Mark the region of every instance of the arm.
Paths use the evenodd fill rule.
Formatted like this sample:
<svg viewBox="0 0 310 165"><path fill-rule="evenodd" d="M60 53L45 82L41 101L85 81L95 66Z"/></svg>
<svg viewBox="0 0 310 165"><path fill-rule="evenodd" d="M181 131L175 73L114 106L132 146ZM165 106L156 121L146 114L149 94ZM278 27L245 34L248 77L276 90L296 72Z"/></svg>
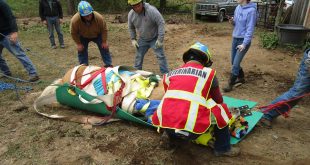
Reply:
<svg viewBox="0 0 310 165"><path fill-rule="evenodd" d="M128 28L130 35L131 40L136 40L136 30L134 25L132 21L131 20L132 14L132 10L128 15Z"/></svg>
<svg viewBox="0 0 310 165"><path fill-rule="evenodd" d="M16 19L13 14L11 9L8 4L2 1L1 3L0 1L0 8L3 12L3 15L0 16L6 18L4 19L8 21L7 23L10 27L10 31L11 33L18 32L18 28L16 23Z"/></svg>
<svg viewBox="0 0 310 165"><path fill-rule="evenodd" d="M57 0L57 4L59 13L57 14L59 14L59 18L62 19L63 19L63 13L61 4L59 0Z"/></svg>
<svg viewBox="0 0 310 165"><path fill-rule="evenodd" d="M163 77L163 78L164 91L166 92L168 88L167 77L166 73Z"/></svg>
<svg viewBox="0 0 310 165"><path fill-rule="evenodd" d="M78 27L77 23L78 25L78 21L76 17L77 16L73 16L72 20L71 18L70 29L70 33L72 37L72 38L76 44L81 44L80 38L79 35L79 31Z"/></svg>
<svg viewBox="0 0 310 165"><path fill-rule="evenodd" d="M102 39L103 43L107 44L105 43L107 43L108 33L108 32L106 23L103 19L102 17L102 27L101 25Z"/></svg>
<svg viewBox="0 0 310 165"><path fill-rule="evenodd" d="M44 8L41 0L39 2L39 15L41 19L41 21L44 21L45 20L44 13Z"/></svg>
<svg viewBox="0 0 310 165"><path fill-rule="evenodd" d="M251 41L253 36L256 23L256 11L254 8L254 10L250 12L247 18L246 31L243 43L244 46L248 45Z"/></svg>
<svg viewBox="0 0 310 165"><path fill-rule="evenodd" d="M158 40L163 43L164 39L165 31L165 22L163 17L160 12L156 9L155 9L152 14L153 18L155 22L158 27Z"/></svg>
<svg viewBox="0 0 310 165"><path fill-rule="evenodd" d="M222 95L220 91L219 84L217 77L216 76L213 80L209 95L210 95L213 100L218 104L222 104L223 103L223 99Z"/></svg>

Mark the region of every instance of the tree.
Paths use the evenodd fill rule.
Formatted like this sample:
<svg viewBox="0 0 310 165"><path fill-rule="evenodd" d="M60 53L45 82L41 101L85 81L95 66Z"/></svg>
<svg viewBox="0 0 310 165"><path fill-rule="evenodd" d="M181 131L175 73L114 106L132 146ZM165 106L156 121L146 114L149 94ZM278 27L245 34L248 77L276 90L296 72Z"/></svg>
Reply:
<svg viewBox="0 0 310 165"><path fill-rule="evenodd" d="M281 22L282 15L283 13L283 9L285 4L285 0L280 0L278 4L280 4L278 6L277 17L276 15L275 25L274 29L276 30L276 28Z"/></svg>
<svg viewBox="0 0 310 165"><path fill-rule="evenodd" d="M160 11L163 12L166 7L167 1L168 0L160 0Z"/></svg>
<svg viewBox="0 0 310 165"><path fill-rule="evenodd" d="M75 0L67 0L67 11L68 15L73 15L75 12L75 7L76 5Z"/></svg>

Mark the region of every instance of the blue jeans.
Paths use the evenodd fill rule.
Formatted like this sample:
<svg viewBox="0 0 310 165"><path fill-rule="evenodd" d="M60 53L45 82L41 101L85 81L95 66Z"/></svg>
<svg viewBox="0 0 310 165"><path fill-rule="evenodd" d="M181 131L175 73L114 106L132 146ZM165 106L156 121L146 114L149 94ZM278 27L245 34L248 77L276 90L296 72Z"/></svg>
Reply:
<svg viewBox="0 0 310 165"><path fill-rule="evenodd" d="M310 51L310 49L308 49L304 54L304 56L299 68L297 76L293 86L286 92L277 98L273 101L272 100L271 104L279 103L277 102L289 100L303 95L310 92L310 74L309 69L305 62L308 58L309 60L310 58L308 55L308 51ZM271 121L273 119L281 115L279 112L284 113L289 111L289 107L287 105L283 105L279 107L270 111L262 116L266 119ZM290 107L294 107L298 102L301 99L289 102Z"/></svg>
<svg viewBox="0 0 310 165"><path fill-rule="evenodd" d="M229 128L228 126L222 129L220 129L216 126L215 125L214 134L214 138L216 139L214 145L214 151L221 153L229 151L231 149L230 140L230 135ZM174 139L179 138L184 140L191 141L196 139L201 135L191 133L190 132L188 136L185 136L175 133L175 130L171 129L165 129L170 138Z"/></svg>
<svg viewBox="0 0 310 165"><path fill-rule="evenodd" d="M7 75L10 75L11 73L9 68L5 60L2 56L3 47L4 48L5 48L11 53L21 62L24 67L28 72L30 76L36 76L37 74L37 72L33 64L29 58L22 49L20 44L17 40L17 43L13 44L9 39L7 35L6 37L1 40L0 41L0 68L3 73Z"/></svg>
<svg viewBox="0 0 310 165"><path fill-rule="evenodd" d="M233 38L232 44L231 57L232 71L231 71L233 75L238 76L240 71L241 67L240 65L244 57L249 49L251 45L251 43L248 44L242 52L238 51L237 46L242 44L244 39L242 38Z"/></svg>
<svg viewBox="0 0 310 165"><path fill-rule="evenodd" d="M159 63L160 68L160 72L163 74L167 73L169 72L168 67L168 66L164 52L164 51L163 47L156 49L155 48L155 44L157 40L157 38L154 39L150 41L145 41L141 39L138 40L139 47L137 50L136 54L135 65L134 67L139 70L142 70L142 68L144 57L148 50L151 48L153 49Z"/></svg>
<svg viewBox="0 0 310 165"><path fill-rule="evenodd" d="M49 37L51 45L53 46L57 45L55 44L54 33L54 26L57 33L59 42L60 45L64 45L64 41L62 31L61 32L59 17L57 16L53 17L46 17L47 25L49 33Z"/></svg>
<svg viewBox="0 0 310 165"><path fill-rule="evenodd" d="M101 33L97 38L89 39L90 38L85 38L81 36L80 39L81 42L84 47L83 51L79 52L78 53L78 59L80 64L82 64L89 65L88 56L88 46L91 41L97 44L98 47L102 58L104 63L108 66L108 65L112 65L112 59L110 53L108 49L101 48L102 40Z"/></svg>

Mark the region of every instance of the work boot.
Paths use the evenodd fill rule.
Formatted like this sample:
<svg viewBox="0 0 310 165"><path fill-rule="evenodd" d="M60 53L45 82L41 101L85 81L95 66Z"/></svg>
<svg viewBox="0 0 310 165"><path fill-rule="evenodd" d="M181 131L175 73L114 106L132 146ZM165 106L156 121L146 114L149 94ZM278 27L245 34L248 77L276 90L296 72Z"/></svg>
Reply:
<svg viewBox="0 0 310 165"><path fill-rule="evenodd" d="M245 78L243 77L245 77L243 69L241 68L239 71L238 80L237 78L236 83L239 83L244 84L245 82Z"/></svg>
<svg viewBox="0 0 310 165"><path fill-rule="evenodd" d="M27 81L31 82L35 82L39 80L40 79L39 76L35 75L37 76L30 76L29 80Z"/></svg>
<svg viewBox="0 0 310 165"><path fill-rule="evenodd" d="M238 77L232 74L231 75L231 76L228 82L228 85L227 86L223 88L224 92L231 92L233 89L233 87L236 83L236 81Z"/></svg>
<svg viewBox="0 0 310 165"><path fill-rule="evenodd" d="M165 130L160 139L160 147L166 150L170 150L176 147L176 145L174 144L166 131Z"/></svg>
<svg viewBox="0 0 310 165"><path fill-rule="evenodd" d="M231 149L229 151L225 152L218 152L214 151L214 155L218 157L226 156L227 157L234 157L239 156L241 152L239 147L231 147Z"/></svg>
<svg viewBox="0 0 310 165"><path fill-rule="evenodd" d="M113 67L113 65L104 65L105 68Z"/></svg>

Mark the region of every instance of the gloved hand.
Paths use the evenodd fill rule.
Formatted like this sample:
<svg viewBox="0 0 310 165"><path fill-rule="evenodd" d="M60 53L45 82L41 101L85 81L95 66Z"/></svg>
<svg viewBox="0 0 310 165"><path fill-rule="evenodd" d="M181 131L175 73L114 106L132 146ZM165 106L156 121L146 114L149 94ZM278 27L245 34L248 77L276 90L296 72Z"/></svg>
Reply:
<svg viewBox="0 0 310 165"><path fill-rule="evenodd" d="M137 40L131 40L133 46L137 49L139 48L139 44L138 44Z"/></svg>
<svg viewBox="0 0 310 165"><path fill-rule="evenodd" d="M161 41L157 40L155 44L155 49L157 49L163 47L163 43Z"/></svg>
<svg viewBox="0 0 310 165"><path fill-rule="evenodd" d="M239 52L241 52L245 49L245 45L241 44L242 45L238 45L237 48Z"/></svg>

